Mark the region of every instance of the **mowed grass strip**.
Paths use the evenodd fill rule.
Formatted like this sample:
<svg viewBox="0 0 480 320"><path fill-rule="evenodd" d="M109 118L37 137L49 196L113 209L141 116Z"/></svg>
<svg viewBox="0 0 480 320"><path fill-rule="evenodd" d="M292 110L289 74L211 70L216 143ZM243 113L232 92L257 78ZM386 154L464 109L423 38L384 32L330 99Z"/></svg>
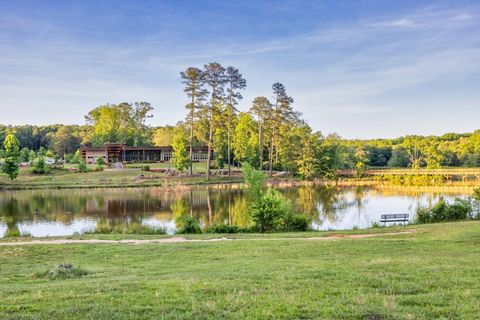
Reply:
<svg viewBox="0 0 480 320"><path fill-rule="evenodd" d="M10 181L5 174L0 174L0 189L14 189L12 190L51 188L63 188L67 189L78 188L99 188L138 187L165 186L188 185L194 185L232 183L242 183L244 179L240 176L214 176L208 181L205 176L171 176L161 173L142 171L138 169L128 170L116 170L94 171L83 173L70 172L54 169L51 174L44 175L32 174L30 168L21 168L20 173L16 180ZM138 179L138 175L148 175L149 179Z"/></svg>
<svg viewBox="0 0 480 320"><path fill-rule="evenodd" d="M390 319L476 319L480 313L480 222L423 225L413 234L386 235L372 238L321 241L293 239L289 240L237 241L134 245L110 244L41 245L0 247L0 319L198 319ZM89 272L82 278L53 280L33 276L64 262L69 263Z"/></svg>

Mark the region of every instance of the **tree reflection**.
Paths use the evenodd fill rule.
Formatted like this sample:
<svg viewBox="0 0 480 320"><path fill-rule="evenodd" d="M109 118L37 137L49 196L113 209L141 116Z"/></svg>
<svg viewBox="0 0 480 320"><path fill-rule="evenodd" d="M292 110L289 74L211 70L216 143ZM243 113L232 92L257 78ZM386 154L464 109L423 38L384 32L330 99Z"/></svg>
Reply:
<svg viewBox="0 0 480 320"><path fill-rule="evenodd" d="M20 230L18 225L21 214L21 209L20 211L18 200L12 197L5 202L5 209L6 215L5 213L4 220L7 228L4 236L20 236Z"/></svg>
<svg viewBox="0 0 480 320"><path fill-rule="evenodd" d="M203 226L214 224L228 224L248 227L251 223L248 198L242 189L234 188L220 189L201 187L174 189L161 188L139 189L55 190L0 191L0 218L7 227L7 232L18 233L22 224L48 223L52 222L66 226L74 223L82 223L95 221L100 228L107 228L121 226L125 227L133 224L140 223L146 219L152 219L165 223L171 223L176 217L186 214L192 215L200 221ZM344 188L333 186L308 185L304 186L280 189L283 194L294 203L297 211L311 215L316 224L320 225L327 220L333 224L341 220L352 208L357 209L356 215L363 214L373 195L382 198L404 195L424 203L437 202L439 193L406 189L399 190L363 187L355 188Z"/></svg>

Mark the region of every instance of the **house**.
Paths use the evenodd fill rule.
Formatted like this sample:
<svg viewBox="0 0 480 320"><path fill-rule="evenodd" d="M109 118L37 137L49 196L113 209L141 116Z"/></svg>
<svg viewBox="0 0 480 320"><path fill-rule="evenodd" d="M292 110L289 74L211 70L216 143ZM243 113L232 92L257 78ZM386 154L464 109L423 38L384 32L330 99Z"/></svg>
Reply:
<svg viewBox="0 0 480 320"><path fill-rule="evenodd" d="M80 148L81 154L86 163L95 164L98 158L103 158L106 163L127 162L170 162L173 155L173 148L170 146L138 147L128 146L124 144L111 143L100 147L83 146ZM192 158L194 162L207 161L208 148L206 147L194 147Z"/></svg>

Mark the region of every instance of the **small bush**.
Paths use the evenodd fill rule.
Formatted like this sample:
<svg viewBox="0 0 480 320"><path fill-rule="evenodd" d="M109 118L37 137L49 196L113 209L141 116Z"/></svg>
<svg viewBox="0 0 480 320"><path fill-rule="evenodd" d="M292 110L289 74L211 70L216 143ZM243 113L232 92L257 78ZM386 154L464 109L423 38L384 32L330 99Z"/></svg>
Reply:
<svg viewBox="0 0 480 320"><path fill-rule="evenodd" d="M191 216L187 214L185 214L175 219L175 221L177 228L177 233L184 234L198 234L202 233L202 231L199 223L198 220Z"/></svg>
<svg viewBox="0 0 480 320"><path fill-rule="evenodd" d="M47 174L51 173L52 169L45 163L45 159L43 157L39 157L35 159L32 164L32 173L37 174Z"/></svg>
<svg viewBox="0 0 480 320"><path fill-rule="evenodd" d="M63 263L52 269L33 275L37 278L48 278L52 280L72 279L76 278L80 278L88 274L88 271L75 267L69 263Z"/></svg>
<svg viewBox="0 0 480 320"><path fill-rule="evenodd" d="M419 223L430 223L450 221L466 220L470 218L475 218L473 214L473 210L472 203L469 199L464 199L456 198L453 204L448 204L445 200L441 200L431 208L423 207L418 207L417 212L416 221Z"/></svg>
<svg viewBox="0 0 480 320"><path fill-rule="evenodd" d="M97 166L101 166L103 167L106 163L104 158L102 157L98 157L96 161Z"/></svg>
<svg viewBox="0 0 480 320"><path fill-rule="evenodd" d="M284 223L284 227L286 231L306 231L310 230L311 226L312 218L304 214L292 213L288 213L285 217Z"/></svg>
<svg viewBox="0 0 480 320"><path fill-rule="evenodd" d="M141 168L142 171L150 171L150 166L148 165L143 165Z"/></svg>
<svg viewBox="0 0 480 320"><path fill-rule="evenodd" d="M265 232L277 230L281 228L285 214L283 197L281 195L277 190L269 189L266 194L263 195L260 200L253 203L252 208L252 218L260 232Z"/></svg>
<svg viewBox="0 0 480 320"><path fill-rule="evenodd" d="M424 206L419 206L416 211L416 222L421 224L430 223L432 222L431 215L431 208L423 207Z"/></svg>
<svg viewBox="0 0 480 320"><path fill-rule="evenodd" d="M381 226L379 222L373 222L371 226L371 228L381 228Z"/></svg>
<svg viewBox="0 0 480 320"><path fill-rule="evenodd" d="M244 228L242 228L238 226L222 224L215 224L210 226L206 229L206 233L213 233L230 234L244 232Z"/></svg>
<svg viewBox="0 0 480 320"><path fill-rule="evenodd" d="M472 205L469 200L470 199L464 199L456 198L453 204L447 205L445 216L446 220L448 221L465 220L471 217L472 209Z"/></svg>
<svg viewBox="0 0 480 320"><path fill-rule="evenodd" d="M83 173L88 171L88 169L86 163L84 161L80 161L77 165L77 171Z"/></svg>

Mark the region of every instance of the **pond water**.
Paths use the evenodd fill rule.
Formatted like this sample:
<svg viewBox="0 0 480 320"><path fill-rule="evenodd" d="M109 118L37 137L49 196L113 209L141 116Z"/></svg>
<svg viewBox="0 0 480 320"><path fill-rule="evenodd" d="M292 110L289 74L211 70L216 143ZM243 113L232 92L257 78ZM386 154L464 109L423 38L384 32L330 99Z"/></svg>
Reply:
<svg viewBox="0 0 480 320"><path fill-rule="evenodd" d="M203 227L213 224L228 224L245 226L251 223L248 212L248 204L244 191L235 187L217 188L194 187L172 189L158 188L42 190L0 191L0 238L7 232L15 229L33 236L49 236L70 235L96 229L97 225L120 226L136 223L164 227L168 233L175 233L175 217L187 213L197 217ZM293 201L297 209L312 216L314 230L343 230L355 228L367 228L380 221L380 214L397 213L410 213L410 220L414 219L416 208L420 205L432 205L442 198L449 200L468 195L468 190L435 190L406 187L350 187L301 186L279 189L285 196Z"/></svg>

